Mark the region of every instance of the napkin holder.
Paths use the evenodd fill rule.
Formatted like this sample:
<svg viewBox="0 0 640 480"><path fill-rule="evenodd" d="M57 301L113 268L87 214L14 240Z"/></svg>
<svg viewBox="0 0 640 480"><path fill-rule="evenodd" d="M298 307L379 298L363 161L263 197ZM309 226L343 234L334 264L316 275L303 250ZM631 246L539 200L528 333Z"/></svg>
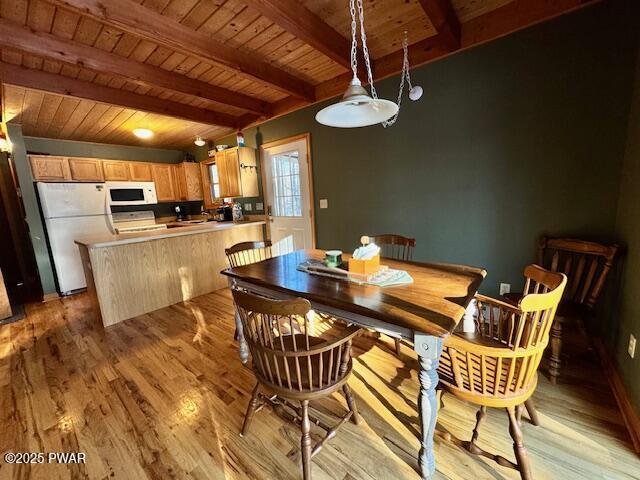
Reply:
<svg viewBox="0 0 640 480"><path fill-rule="evenodd" d="M350 258L348 261L348 267L349 273L359 274L364 275L368 275L376 273L380 268L380 256L376 255L370 259L366 259L366 260Z"/></svg>

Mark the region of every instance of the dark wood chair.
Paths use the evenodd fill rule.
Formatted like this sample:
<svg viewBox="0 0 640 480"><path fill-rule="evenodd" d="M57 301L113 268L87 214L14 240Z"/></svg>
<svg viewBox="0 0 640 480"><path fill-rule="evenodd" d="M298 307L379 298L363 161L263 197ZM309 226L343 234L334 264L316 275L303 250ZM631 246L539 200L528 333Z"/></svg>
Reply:
<svg viewBox="0 0 640 480"><path fill-rule="evenodd" d="M413 250L416 245L416 239L402 236L397 234L383 234L379 235L369 236L370 242L374 243L381 248L381 258L387 258L403 261L408 261L412 260ZM396 355L400 355L401 351L401 340L394 337Z"/></svg>
<svg viewBox="0 0 640 480"><path fill-rule="evenodd" d="M533 423L537 424L537 414L530 398L537 385L537 370L544 351L548 344L550 332L558 306L567 283L567 277L562 273L546 270L536 265L529 265L524 272L526 279L524 294L516 305L494 299L481 295L476 296L478 310L475 333L456 333L445 340L438 370L440 377L440 388L463 400L480 406L475 427L469 442L455 442L472 453L492 458L501 465L517 469L524 480L529 480L533 478L519 423L522 409L526 407ZM480 426L486 416L486 407L505 408L509 418L509 431L513 440L516 464L505 458L482 450L477 444ZM452 439L450 435L444 434L445 438Z"/></svg>
<svg viewBox="0 0 640 480"><path fill-rule="evenodd" d="M267 259L272 258L272 245L271 241L267 240L265 241L254 241L242 242L225 249L225 253L231 267L243 266L246 265L259 262Z"/></svg>
<svg viewBox="0 0 640 480"><path fill-rule="evenodd" d="M311 306L307 300L301 298L284 301L272 300L235 289L233 295L237 312L241 320L244 334L252 357L253 370L257 380L246 414L241 435L246 435L255 413L268 403L289 413L291 418L300 425L302 433L301 444L303 479L311 479L311 460L346 421L351 420L358 425L360 421L355 402L347 382L352 370L351 345L353 337L361 330L354 326L346 326L336 323L320 337L312 335L308 318ZM330 426L310 413L310 401L331 395L339 389L344 394L349 410L335 426ZM326 430L326 435L315 445L311 446L310 421Z"/></svg>
<svg viewBox="0 0 640 480"><path fill-rule="evenodd" d="M408 261L412 260L413 250L416 245L416 239L394 234L383 234L377 235L369 236L370 241L381 247L381 257L404 261Z"/></svg>
<svg viewBox="0 0 640 480"><path fill-rule="evenodd" d="M561 367L562 335L563 324L569 319L583 320L592 313L602 293L605 282L614 262L619 247L615 245L607 245L571 238L558 238L542 237L539 242L538 249L538 264L553 271L563 272L568 278L568 284L557 313L557 317L551 331L551 353L549 361L549 371L550 381L555 384L560 374ZM509 294L505 297L513 303L517 301L520 294Z"/></svg>

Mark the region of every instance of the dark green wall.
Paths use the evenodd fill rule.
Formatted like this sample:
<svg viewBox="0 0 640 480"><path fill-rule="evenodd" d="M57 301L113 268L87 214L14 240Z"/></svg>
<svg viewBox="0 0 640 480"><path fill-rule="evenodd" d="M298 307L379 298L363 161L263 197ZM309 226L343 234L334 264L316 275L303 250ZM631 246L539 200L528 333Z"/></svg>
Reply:
<svg viewBox="0 0 640 480"><path fill-rule="evenodd" d="M12 144L12 156L14 160L22 192L26 213L44 293L52 293L56 291L53 271L45 236L43 224L39 208L30 167L27 158L27 153L36 153L67 156L80 156L110 159L149 161L167 163L177 163L183 160L184 152L176 150L169 150L71 141L29 137L23 137L20 125L7 124L8 136ZM161 208L168 209L167 205L163 204ZM166 214L171 214L170 209Z"/></svg>
<svg viewBox="0 0 640 480"><path fill-rule="evenodd" d="M173 150L132 146L114 145L96 143L51 139L25 136L24 139L26 148L29 153L37 153L66 156L77 156L119 160L144 161L163 163L176 163L181 162L184 158L184 152L179 150Z"/></svg>
<svg viewBox="0 0 640 480"><path fill-rule="evenodd" d="M634 49L630 45L627 15L615 11L616 4L605 2L412 71L412 79L426 91L420 103L404 100L398 124L385 130L381 126L343 130L317 125L313 116L323 105L310 107L243 132L249 146L311 131L318 247L352 250L363 233L395 232L417 237L416 260L468 263L485 267L489 273L482 289L494 295L501 281L520 286L523 267L534 259L536 239L542 234L609 238L614 232L619 181L631 87ZM378 89L385 98L397 97L397 77L378 84ZM321 211L317 201L327 197L330 208ZM228 137L218 143L235 144L235 137Z"/></svg>
<svg viewBox="0 0 640 480"><path fill-rule="evenodd" d="M601 326L610 351L614 352L614 357L620 372L625 381L634 402L640 413L640 343L636 348L635 359L631 359L627 352L629 335L633 334L640 340L640 269L640 99L640 52L636 64L633 100L628 125L628 132L617 216L616 233L620 242L626 251L622 259L619 281L616 287L618 309L614 310L612 315L605 317L607 322ZM638 31L640 31L640 22L638 22ZM640 34L638 43L640 46Z"/></svg>

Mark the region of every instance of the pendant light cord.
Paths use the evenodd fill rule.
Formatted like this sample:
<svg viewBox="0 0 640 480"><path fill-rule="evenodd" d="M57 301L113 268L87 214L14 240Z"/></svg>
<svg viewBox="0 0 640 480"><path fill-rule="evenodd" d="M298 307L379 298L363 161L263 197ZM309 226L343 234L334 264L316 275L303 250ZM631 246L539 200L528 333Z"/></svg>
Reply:
<svg viewBox="0 0 640 480"><path fill-rule="evenodd" d="M372 98L378 100L378 95L374 83L364 24L364 15L363 0L350 0L351 28L352 37L351 54L351 66L354 78L357 78L357 33L356 4L357 6L357 14L359 21L363 55L365 62L368 80ZM398 118L401 104L405 80L406 80L410 90L412 87L409 71L408 46L408 38L407 31L405 31L403 41L403 60L397 105L398 105L398 110L394 116L380 124L385 128L394 124Z"/></svg>

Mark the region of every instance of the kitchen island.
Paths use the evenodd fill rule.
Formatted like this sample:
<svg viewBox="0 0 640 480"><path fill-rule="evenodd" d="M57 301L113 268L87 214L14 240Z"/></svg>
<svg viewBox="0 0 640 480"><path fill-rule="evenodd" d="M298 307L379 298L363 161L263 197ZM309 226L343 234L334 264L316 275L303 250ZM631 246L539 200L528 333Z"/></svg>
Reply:
<svg viewBox="0 0 640 480"><path fill-rule="evenodd" d="M239 242L263 240L263 221L238 222L212 222L170 229L126 234L87 235L74 239L80 250L89 294L96 314L106 327L134 317L226 287L228 282L219 272L228 266L224 249Z"/></svg>

